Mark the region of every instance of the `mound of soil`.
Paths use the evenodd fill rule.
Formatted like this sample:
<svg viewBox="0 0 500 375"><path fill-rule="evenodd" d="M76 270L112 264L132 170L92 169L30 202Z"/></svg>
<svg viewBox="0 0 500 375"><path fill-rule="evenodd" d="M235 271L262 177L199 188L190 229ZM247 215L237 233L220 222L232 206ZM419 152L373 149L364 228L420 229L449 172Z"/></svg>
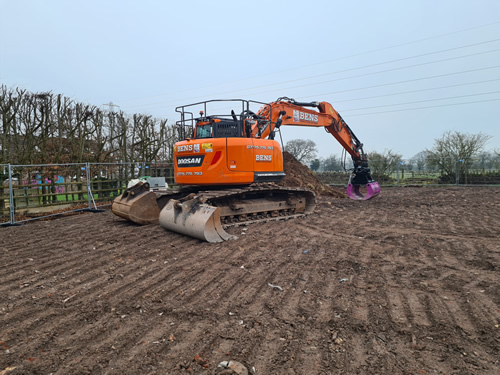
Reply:
<svg viewBox="0 0 500 375"><path fill-rule="evenodd" d="M313 172L308 167L297 161L295 157L288 152L284 152L284 168L286 175L285 179L278 185L289 187L299 187L308 189L312 191L317 195L330 196L341 198L345 198L346 194L321 182Z"/></svg>

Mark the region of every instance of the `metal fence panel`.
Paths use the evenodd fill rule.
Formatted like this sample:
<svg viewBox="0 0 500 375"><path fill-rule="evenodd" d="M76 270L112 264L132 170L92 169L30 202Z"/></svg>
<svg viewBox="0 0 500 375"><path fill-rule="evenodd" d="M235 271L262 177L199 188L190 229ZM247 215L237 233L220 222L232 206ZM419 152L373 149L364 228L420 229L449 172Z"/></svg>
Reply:
<svg viewBox="0 0 500 375"><path fill-rule="evenodd" d="M96 206L109 205L112 200L121 194L126 187L129 180L135 178L133 171L133 166L130 164L104 163L93 163L89 165L89 171L90 187L92 194L93 202Z"/></svg>
<svg viewBox="0 0 500 375"><path fill-rule="evenodd" d="M173 165L169 163L82 163L78 164L14 165L7 164L0 166L0 171L2 178L0 189L0 225L11 225L59 214L84 210L96 211L111 204L114 198L122 194L129 181L135 179L146 176L155 177L164 177L166 182L170 185L174 184L173 172Z"/></svg>
<svg viewBox="0 0 500 375"><path fill-rule="evenodd" d="M48 165L8 165L9 177L8 199L4 188L0 196L0 204L3 219L9 211L9 220L10 224L21 222L38 217L44 217L55 213L84 207L88 208L88 197L87 180L85 164L52 164Z"/></svg>

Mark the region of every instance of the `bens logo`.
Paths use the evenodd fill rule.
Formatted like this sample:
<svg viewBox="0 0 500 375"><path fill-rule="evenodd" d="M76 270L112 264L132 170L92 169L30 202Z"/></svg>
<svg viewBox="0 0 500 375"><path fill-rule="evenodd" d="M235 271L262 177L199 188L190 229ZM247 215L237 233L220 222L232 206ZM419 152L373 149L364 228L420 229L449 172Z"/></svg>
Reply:
<svg viewBox="0 0 500 375"><path fill-rule="evenodd" d="M177 151L180 152L184 152L193 151L193 145L191 144L189 145L185 145L177 146Z"/></svg>
<svg viewBox="0 0 500 375"><path fill-rule="evenodd" d="M305 113L297 110L293 110L293 120L294 122L305 121L313 122L317 123L318 121L318 115L316 114Z"/></svg>
<svg viewBox="0 0 500 375"><path fill-rule="evenodd" d="M179 168L190 167L198 167L202 165L204 157L204 155L199 156L191 157L192 156L177 157L177 165Z"/></svg>
<svg viewBox="0 0 500 375"><path fill-rule="evenodd" d="M261 161L266 162L271 162L272 160L272 155L256 155L256 160L257 162Z"/></svg>
<svg viewBox="0 0 500 375"><path fill-rule="evenodd" d="M303 120L313 122L318 122L318 115L301 112L300 113L300 119Z"/></svg>

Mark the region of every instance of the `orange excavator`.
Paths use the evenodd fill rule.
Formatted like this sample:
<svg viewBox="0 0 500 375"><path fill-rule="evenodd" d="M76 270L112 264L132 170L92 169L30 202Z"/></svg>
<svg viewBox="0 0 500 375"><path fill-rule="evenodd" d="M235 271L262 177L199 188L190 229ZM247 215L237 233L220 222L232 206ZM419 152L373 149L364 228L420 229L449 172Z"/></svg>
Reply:
<svg viewBox="0 0 500 375"><path fill-rule="evenodd" d="M289 98L280 98L273 103L265 103L241 99L205 101L175 108L182 119L177 122L184 140L174 145L174 165L175 183L182 188L160 192L151 191L148 183L143 181L129 188L112 202L112 210L114 214L139 224L159 223L164 228L210 242L221 242L235 237L226 233L223 227L238 224L251 223L264 220L277 220L306 215L315 209L315 194L307 189L281 187L275 184L285 177L282 148L275 138L282 125L316 127L322 127L338 141L352 158L353 166L347 187L347 194L351 199L366 200L376 196L381 192L378 183L372 179L367 159L361 143L335 109L328 102L298 102Z"/></svg>

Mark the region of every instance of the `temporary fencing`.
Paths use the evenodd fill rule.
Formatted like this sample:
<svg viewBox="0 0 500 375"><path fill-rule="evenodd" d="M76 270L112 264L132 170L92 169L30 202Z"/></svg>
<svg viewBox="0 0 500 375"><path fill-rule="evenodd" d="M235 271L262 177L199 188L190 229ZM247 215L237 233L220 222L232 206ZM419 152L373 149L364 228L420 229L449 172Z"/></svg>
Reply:
<svg viewBox="0 0 500 375"><path fill-rule="evenodd" d="M104 208L110 205L113 199L121 194L130 180L146 176L155 177L164 177L167 183L173 184L173 165L169 163L82 163L78 164L42 164L24 165L0 164L0 174L3 178L0 182L0 226L14 225L33 220L80 211L100 212Z"/></svg>

